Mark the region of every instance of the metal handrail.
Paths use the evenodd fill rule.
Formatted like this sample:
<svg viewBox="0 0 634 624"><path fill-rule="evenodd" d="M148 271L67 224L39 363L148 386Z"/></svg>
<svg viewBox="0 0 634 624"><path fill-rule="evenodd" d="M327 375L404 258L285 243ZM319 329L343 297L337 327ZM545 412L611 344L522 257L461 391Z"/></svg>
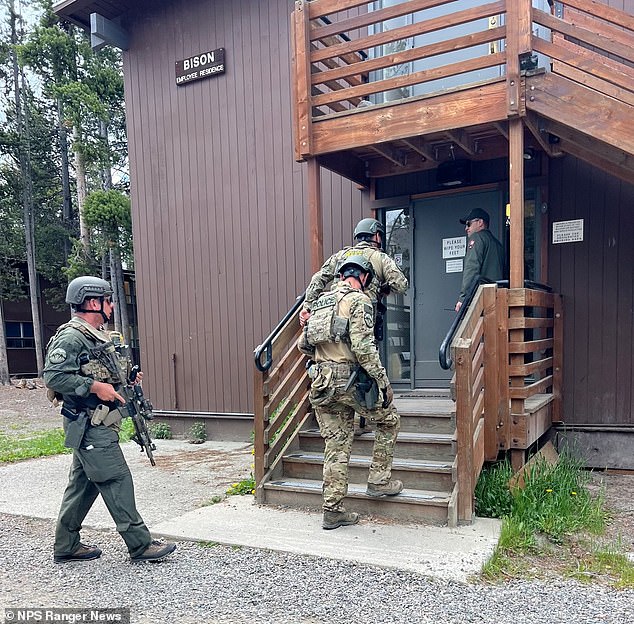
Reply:
<svg viewBox="0 0 634 624"><path fill-rule="evenodd" d="M261 345L254 349L255 366L259 371L263 373L269 370L272 364L272 342L281 332L289 320L297 311L305 299L305 292L297 297L294 304ZM262 354L266 351L267 358L263 364L261 361Z"/></svg>
<svg viewBox="0 0 634 624"><path fill-rule="evenodd" d="M501 280L493 281L479 275L474 278L469 287L463 303L439 349L439 362L442 369L449 370L454 362L449 355L450 347L459 326L465 316L478 288L482 284L495 284L500 288L509 288L509 280ZM530 280L524 280L524 287L534 290L541 290L547 292L553 292L553 288L548 285Z"/></svg>
<svg viewBox="0 0 634 624"><path fill-rule="evenodd" d="M463 303L458 312L446 336L441 344L439 351L439 362L441 367L445 370L449 370L453 364L453 360L449 356L449 350L459 326L465 316L478 288L481 284L496 283L480 275L475 276L467 290Z"/></svg>

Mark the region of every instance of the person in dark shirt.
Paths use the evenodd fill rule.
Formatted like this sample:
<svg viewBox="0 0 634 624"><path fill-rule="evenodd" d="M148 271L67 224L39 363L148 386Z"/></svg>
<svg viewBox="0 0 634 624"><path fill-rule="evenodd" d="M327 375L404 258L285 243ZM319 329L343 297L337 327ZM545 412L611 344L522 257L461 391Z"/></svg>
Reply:
<svg viewBox="0 0 634 624"><path fill-rule="evenodd" d="M475 208L465 217L459 221L464 225L468 237L466 254L464 265L462 284L459 298L455 306L455 312L459 311L465 298L467 290L476 276L480 275L492 281L503 280L504 272L504 251L502 245L489 230L490 215L483 209Z"/></svg>

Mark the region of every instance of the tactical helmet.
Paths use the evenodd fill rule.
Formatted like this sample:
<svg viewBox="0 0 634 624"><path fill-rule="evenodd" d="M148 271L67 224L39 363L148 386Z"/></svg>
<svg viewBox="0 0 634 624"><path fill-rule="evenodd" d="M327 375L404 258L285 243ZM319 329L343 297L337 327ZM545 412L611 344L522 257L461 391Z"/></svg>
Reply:
<svg viewBox="0 0 634 624"><path fill-rule="evenodd" d="M112 289L109 282L100 278L89 276L82 276L74 279L68 284L66 295L66 302L74 306L78 306L82 304L86 298L95 298L106 297L112 295Z"/></svg>
<svg viewBox="0 0 634 624"><path fill-rule="evenodd" d="M385 236L385 228L383 224L377 220L372 218L363 218L357 225L354 230L354 239L372 237L376 232L380 232L382 236L382 240Z"/></svg>
<svg viewBox="0 0 634 624"><path fill-rule="evenodd" d="M362 255L355 255L343 259L339 262L336 270L336 274L341 276L342 279L352 276L360 280L360 273L370 274L370 278L367 283L369 284L372 280L374 276L374 271L371 263Z"/></svg>

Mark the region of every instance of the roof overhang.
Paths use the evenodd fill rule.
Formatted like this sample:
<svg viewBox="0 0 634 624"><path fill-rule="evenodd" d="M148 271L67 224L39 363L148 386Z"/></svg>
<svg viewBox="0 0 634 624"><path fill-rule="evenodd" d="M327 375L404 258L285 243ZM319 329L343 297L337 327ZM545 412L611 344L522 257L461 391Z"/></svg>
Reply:
<svg viewBox="0 0 634 624"><path fill-rule="evenodd" d="M87 30L91 29L91 21L90 17L92 13L96 13L108 20L116 20L122 16L130 7L132 3L128 0L64 0L54 3L53 10L57 15L74 23Z"/></svg>
<svg viewBox="0 0 634 624"><path fill-rule="evenodd" d="M127 0L62 0L53 6L54 12L62 18L72 22L91 33L91 45L96 51L107 44L126 50L128 46L128 35L120 26L120 18L128 9L131 3Z"/></svg>

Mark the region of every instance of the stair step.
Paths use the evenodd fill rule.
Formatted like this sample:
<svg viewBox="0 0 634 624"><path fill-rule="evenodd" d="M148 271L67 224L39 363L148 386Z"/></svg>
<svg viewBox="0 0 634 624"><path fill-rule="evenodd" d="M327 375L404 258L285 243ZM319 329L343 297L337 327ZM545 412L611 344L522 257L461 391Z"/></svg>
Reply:
<svg viewBox="0 0 634 624"><path fill-rule="evenodd" d="M450 491L453 485L453 463L440 461L395 458L392 467L392 478L402 480L406 488L412 488L436 491ZM322 479L324 453L295 451L284 456L284 478L313 479L318 480ZM354 455L349 458L349 479L354 482L363 482L367 477L371 461L370 457Z"/></svg>
<svg viewBox="0 0 634 624"><path fill-rule="evenodd" d="M406 458L420 460L427 460L453 462L456 453L455 444L455 438L454 434L444 433L431 434L416 432L407 432L399 431L394 451L394 458ZM302 451L323 452L324 444L318 428L312 428L299 431L299 446ZM374 432L370 431L354 438L352 449L355 455L371 455L375 437Z"/></svg>
<svg viewBox="0 0 634 624"><path fill-rule="evenodd" d="M375 498L365 495L366 484L350 483L346 500L346 508L350 511L356 511L364 515L368 514L410 522L418 522L438 524L446 524L448 519L448 510L451 497L450 493L405 488L398 496ZM322 480L284 478L264 483L266 503L319 510L322 510Z"/></svg>

